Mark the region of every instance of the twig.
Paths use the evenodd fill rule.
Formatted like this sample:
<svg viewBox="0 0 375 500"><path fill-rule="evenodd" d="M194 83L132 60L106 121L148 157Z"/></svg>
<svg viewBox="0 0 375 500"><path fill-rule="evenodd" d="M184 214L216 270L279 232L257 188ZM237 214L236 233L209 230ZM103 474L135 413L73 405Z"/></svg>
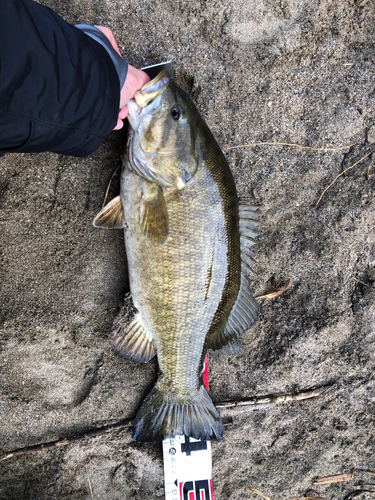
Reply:
<svg viewBox="0 0 375 500"><path fill-rule="evenodd" d="M267 500L271 500L270 497L267 496L261 492L253 488L249 487L248 486L247 490L251 491L262 497Z"/></svg>
<svg viewBox="0 0 375 500"><path fill-rule="evenodd" d="M326 500L326 499L319 497L295 497L291 498L291 500Z"/></svg>
<svg viewBox="0 0 375 500"><path fill-rule="evenodd" d="M346 146L335 148L317 148L304 146L294 143L271 142L262 142L258 143L253 143L241 145L234 146L221 150L224 152L234 149L246 147L252 147L266 145L272 145L276 146L278 145L282 146L297 147L303 149L305 149L317 151L336 151L345 149L350 148L354 146L354 144L353 144Z"/></svg>
<svg viewBox="0 0 375 500"><path fill-rule="evenodd" d="M119 165L117 168L111 177L111 178L107 186L103 203L102 208L105 206L107 198L111 183L114 177L118 171L120 167Z"/></svg>
<svg viewBox="0 0 375 500"><path fill-rule="evenodd" d="M291 498L291 500L326 500L326 499L319 497L295 497Z"/></svg>
<svg viewBox="0 0 375 500"><path fill-rule="evenodd" d="M353 276L353 280L354 280L359 283L367 287L370 286L365 283L359 280L354 277Z"/></svg>
<svg viewBox="0 0 375 500"><path fill-rule="evenodd" d="M361 162L367 157L374 152L372 151L371 151L354 164L349 167L339 174L328 187L325 188L316 204L315 208L317 208L317 207L326 191L335 183L338 178L344 174L344 173L353 168Z"/></svg>
<svg viewBox="0 0 375 500"><path fill-rule="evenodd" d="M81 440L88 437L93 437L118 429L126 428L131 426L131 420L124 420L114 424L110 424L110 425L92 430L80 435L69 438L54 441L31 446L15 450L9 454L4 457L0 459L0 462L7 460L14 457L26 454L33 452L40 451L62 446L65 446L73 442Z"/></svg>
<svg viewBox="0 0 375 500"><path fill-rule="evenodd" d="M242 406L257 405L292 401L303 400L311 398L316 397L328 391L332 386L325 386L314 390L301 393L294 395L290 394L284 395L274 395L266 396L259 398L250 398L245 400L233 401L228 401L216 404L216 407L221 408L226 408Z"/></svg>
<svg viewBox="0 0 375 500"><path fill-rule="evenodd" d="M354 479L354 477L347 474L343 474L339 475L336 475L323 477L316 480L312 483L318 485L329 484L346 481L350 481Z"/></svg>
<svg viewBox="0 0 375 500"><path fill-rule="evenodd" d="M100 435L115 430L126 428L130 428L133 423L129 420L124 420L119 422L95 429L89 431L83 434L77 436L31 446L16 450L1 458L0 462L19 456L34 452L46 450L57 447L69 445L73 442ZM240 406L256 405L290 401L302 400L318 396L329 390L331 386L328 386L295 395L266 396L261 398L253 398L245 400L223 402L216 405L219 408L224 408ZM230 423L223 425L231 425Z"/></svg>
<svg viewBox="0 0 375 500"><path fill-rule="evenodd" d="M89 487L92 500L94 498L93 495L91 484L89 477L88 478Z"/></svg>
<svg viewBox="0 0 375 500"><path fill-rule="evenodd" d="M284 287L280 290L264 295L256 297L254 298L257 299L272 299L277 297L284 293L288 287L290 282L290 280L288 279Z"/></svg>
<svg viewBox="0 0 375 500"><path fill-rule="evenodd" d="M358 471L371 474L374 475L375 475L375 472L373 471L372 471L365 469L358 469Z"/></svg>

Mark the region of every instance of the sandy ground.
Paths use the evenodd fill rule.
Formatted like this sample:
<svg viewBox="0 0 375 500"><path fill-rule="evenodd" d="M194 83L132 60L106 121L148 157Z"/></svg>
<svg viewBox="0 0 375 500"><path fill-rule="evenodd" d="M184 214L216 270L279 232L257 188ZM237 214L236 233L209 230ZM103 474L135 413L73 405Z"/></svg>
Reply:
<svg viewBox="0 0 375 500"><path fill-rule="evenodd" d="M255 488L275 500L305 497L370 500L375 498L375 393L374 370L375 311L375 164L371 154L337 180L315 208L322 191L342 172L375 149L374 30L374 2L363 0L212 0L202 1L44 0L68 21L102 24L111 28L125 57L137 68L173 57L177 82L189 92L223 148L259 142L295 143L316 148L349 146L343 150L327 151L263 145L230 150L226 152L241 198L262 206L263 222L257 247L258 263L252 286L256 296L271 292L291 280L286 292L273 301L261 299L261 319L242 336L242 351L235 355L209 356L210 391L214 402L276 394L295 394L324 386L333 386L324 395L308 400L221 410L226 425L224 439L213 443L213 489L217 500L255 500L260 497L246 488ZM162 499L164 495L161 445L132 442L128 426L85 438L87 432L131 419L157 377L156 361L140 366L112 356L107 338L128 288L122 231L95 230L90 223L102 204L107 183L120 163L126 132L114 132L97 152L84 160L47 154L7 155L0 160L0 284L1 288L0 373L0 459L21 448L55 441L82 437L60 446L16 456L0 462L0 500ZM324 486L313 484L316 477L346 473L353 480ZM109 197L118 195L119 183L116 174Z"/></svg>

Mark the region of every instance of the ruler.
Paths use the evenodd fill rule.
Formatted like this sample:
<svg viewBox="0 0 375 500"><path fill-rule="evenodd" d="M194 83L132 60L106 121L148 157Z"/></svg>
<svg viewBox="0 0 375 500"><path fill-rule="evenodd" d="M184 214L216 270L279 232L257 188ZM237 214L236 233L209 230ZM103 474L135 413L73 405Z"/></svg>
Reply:
<svg viewBox="0 0 375 500"><path fill-rule="evenodd" d="M182 435L178 435L173 438L167 438L162 442L163 449L165 492L165 500L213 500L212 477L212 465L211 442L208 440L197 440L193 438ZM202 377L207 390L208 389L207 376L207 358L206 356Z"/></svg>
<svg viewBox="0 0 375 500"><path fill-rule="evenodd" d="M166 439L163 442L164 472L165 486L165 496L166 500L213 500L212 480L211 449L211 444L209 440L196 440L196 439L178 435L174 438Z"/></svg>

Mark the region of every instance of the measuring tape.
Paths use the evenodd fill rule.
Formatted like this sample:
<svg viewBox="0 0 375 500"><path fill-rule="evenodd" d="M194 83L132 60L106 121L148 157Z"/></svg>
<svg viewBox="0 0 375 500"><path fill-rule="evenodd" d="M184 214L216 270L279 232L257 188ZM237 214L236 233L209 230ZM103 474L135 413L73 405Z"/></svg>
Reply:
<svg viewBox="0 0 375 500"><path fill-rule="evenodd" d="M173 438L166 438L162 444L163 448L165 491L165 500L213 500L212 477L212 465L211 442L208 440L197 440L193 438L182 435L178 435ZM202 374L203 382L208 391L207 366L207 358L206 356Z"/></svg>
<svg viewBox="0 0 375 500"><path fill-rule="evenodd" d="M197 440L184 436L179 435L163 441L164 472L165 484L165 496L166 500L213 500L212 481L211 448L211 444L209 440Z"/></svg>

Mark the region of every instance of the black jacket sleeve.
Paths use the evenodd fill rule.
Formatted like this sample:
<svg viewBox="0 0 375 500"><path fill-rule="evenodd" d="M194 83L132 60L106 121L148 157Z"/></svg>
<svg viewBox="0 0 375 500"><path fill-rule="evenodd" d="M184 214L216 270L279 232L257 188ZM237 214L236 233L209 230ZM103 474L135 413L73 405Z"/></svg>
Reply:
<svg viewBox="0 0 375 500"><path fill-rule="evenodd" d="M119 55L116 51L111 44L109 40L104 34L104 33L97 28L86 24L79 24L75 26L100 44L105 48L113 63L116 69L119 79L120 85L120 89L123 87L126 77L128 69L128 62Z"/></svg>
<svg viewBox="0 0 375 500"><path fill-rule="evenodd" d="M0 0L0 156L6 152L38 152L47 151L76 156L85 156L93 152L109 134L116 124L119 110L120 90L119 76L113 63L105 48L80 30L68 24L50 9L30 0Z"/></svg>

